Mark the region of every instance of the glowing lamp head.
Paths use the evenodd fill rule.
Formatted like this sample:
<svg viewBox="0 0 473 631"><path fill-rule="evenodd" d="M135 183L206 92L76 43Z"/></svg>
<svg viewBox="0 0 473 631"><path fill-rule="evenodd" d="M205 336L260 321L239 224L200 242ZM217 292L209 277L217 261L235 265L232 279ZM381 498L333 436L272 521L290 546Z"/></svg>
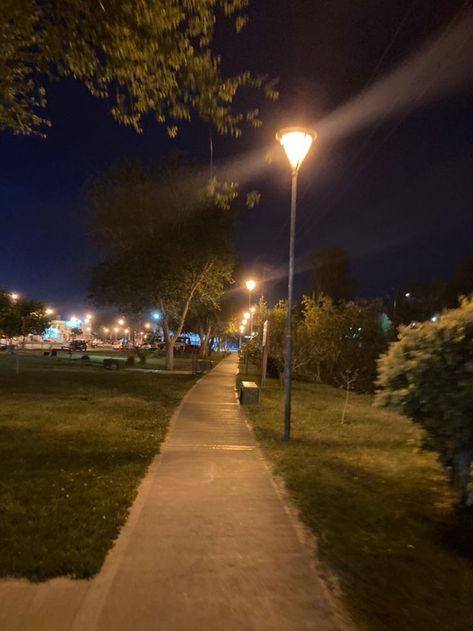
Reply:
<svg viewBox="0 0 473 631"><path fill-rule="evenodd" d="M243 316L247 321L250 317L250 312L245 312L243 315Z"/></svg>
<svg viewBox="0 0 473 631"><path fill-rule="evenodd" d="M19 299L19 294L14 292L10 294L10 296L11 300L15 302L16 301Z"/></svg>
<svg viewBox="0 0 473 631"><path fill-rule="evenodd" d="M250 292L254 290L256 286L256 281L251 279L245 282L246 287Z"/></svg>
<svg viewBox="0 0 473 631"><path fill-rule="evenodd" d="M114 330L115 333L118 333L119 332L119 328L117 327L115 327Z"/></svg>
<svg viewBox="0 0 473 631"><path fill-rule="evenodd" d="M107 333L109 332L109 328L105 327L104 328L104 332Z"/></svg>
<svg viewBox="0 0 473 631"><path fill-rule="evenodd" d="M147 324L146 322L144 326L146 329L150 329L151 328L151 324L147 322Z"/></svg>
<svg viewBox="0 0 473 631"><path fill-rule="evenodd" d="M50 308L48 308L45 310L45 314L48 315L52 315L54 313L54 309Z"/></svg>
<svg viewBox="0 0 473 631"><path fill-rule="evenodd" d="M276 137L277 141L281 144L284 149L293 173L297 172L310 149L313 142L317 136L315 132L309 129L297 127L284 128L277 132Z"/></svg>
<svg viewBox="0 0 473 631"><path fill-rule="evenodd" d="M240 333L243 333L245 328L244 326L240 326Z"/></svg>
<svg viewBox="0 0 473 631"><path fill-rule="evenodd" d="M117 323L121 326L123 326L125 322L123 318L120 318Z"/></svg>
<svg viewBox="0 0 473 631"><path fill-rule="evenodd" d="M250 310L251 314L254 314L256 311L256 307L252 306L251 308L250 306Z"/></svg>
<svg viewBox="0 0 473 631"><path fill-rule="evenodd" d="M242 322L242 326L246 326L248 321L246 320L248 319L243 319Z"/></svg>

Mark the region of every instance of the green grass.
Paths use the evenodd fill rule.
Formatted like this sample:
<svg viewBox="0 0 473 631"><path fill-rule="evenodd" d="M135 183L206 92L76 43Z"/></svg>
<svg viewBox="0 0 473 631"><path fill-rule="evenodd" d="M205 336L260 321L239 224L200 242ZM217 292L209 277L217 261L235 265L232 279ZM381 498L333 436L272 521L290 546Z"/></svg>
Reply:
<svg viewBox="0 0 473 631"><path fill-rule="evenodd" d="M19 357L20 373L16 375L16 357L0 356L0 576L22 576L36 581L65 574L77 578L89 577L99 571L107 552L125 520L139 482L165 436L171 413L194 381L194 377L108 371L82 363L73 364L52 358L28 355Z"/></svg>
<svg viewBox="0 0 473 631"><path fill-rule="evenodd" d="M434 455L420 450L420 431L408 420L390 412L372 408L370 396L352 395L344 425L340 424L344 393L331 387L298 382L294 382L292 440L288 444L281 440L283 420L282 392L278 382L269 379L267 388L263 390L260 405L246 408L255 432L300 510L301 517L318 538L318 556L338 579L346 606L359 628L376 630L463 631L473 628L473 516L456 514L452 506L452 495Z"/></svg>
<svg viewBox="0 0 473 631"><path fill-rule="evenodd" d="M119 359L125 361L132 353L127 351L107 350L102 350L88 350L85 352L75 352L69 355L68 351L64 350L58 351L57 357L65 363L65 360L72 361L84 361L80 359L85 355L88 356L92 364L102 364L105 358ZM134 367L138 368L160 370L164 370L166 361L165 352L153 352L148 355L145 363L141 364L136 356L135 358ZM193 367L193 358L191 354L181 353L174 356L174 370L179 371L192 371ZM210 358L216 365L225 355L225 353L212 352ZM43 351L24 351L22 356L34 356L38 357L43 356Z"/></svg>

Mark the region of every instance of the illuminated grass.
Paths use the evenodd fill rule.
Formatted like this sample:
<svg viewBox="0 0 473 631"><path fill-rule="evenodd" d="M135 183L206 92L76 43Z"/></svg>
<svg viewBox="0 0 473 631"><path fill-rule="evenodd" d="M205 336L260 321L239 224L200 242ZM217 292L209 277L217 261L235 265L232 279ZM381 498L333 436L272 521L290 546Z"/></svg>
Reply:
<svg viewBox="0 0 473 631"><path fill-rule="evenodd" d="M473 628L473 515L457 515L453 509L451 492L433 454L427 454L419 450L420 432L411 422L392 413L372 408L370 396L353 395L344 424L340 424L344 393L330 387L294 382L293 437L289 444L281 440L283 420L282 393L278 382L271 379L262 394L260 406L246 408L258 438L300 509L302 519L317 536L319 557L338 579L347 608L360 628L376 630L461 630Z"/></svg>
<svg viewBox="0 0 473 631"><path fill-rule="evenodd" d="M1 356L0 364L0 576L24 576L36 581L60 575L88 578L99 570L107 552L125 520L139 483L165 435L171 414L185 392L194 381L194 377L106 371L89 365L64 366L54 360L40 357L20 357L20 375L16 375L15 357Z"/></svg>

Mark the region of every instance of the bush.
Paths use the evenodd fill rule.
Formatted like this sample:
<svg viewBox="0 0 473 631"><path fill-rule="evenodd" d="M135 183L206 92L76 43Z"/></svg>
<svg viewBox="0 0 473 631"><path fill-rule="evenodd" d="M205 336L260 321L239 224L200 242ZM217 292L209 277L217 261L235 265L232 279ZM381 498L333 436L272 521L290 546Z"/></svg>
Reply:
<svg viewBox="0 0 473 631"><path fill-rule="evenodd" d="M240 354L245 357L248 353L248 361L256 365L259 365L261 361L261 354L259 346L258 339L253 338L241 344Z"/></svg>
<svg viewBox="0 0 473 631"><path fill-rule="evenodd" d="M399 341L392 344L386 354L380 358L378 384L382 389L375 398L379 406L391 407L410 417L425 429L424 447L436 451L442 463L451 469L453 481L458 494L458 500L461 505L473 503L471 467L473 462L473 300L463 300L460 308L445 312L437 322L428 322L412 327L401 328Z"/></svg>
<svg viewBox="0 0 473 631"><path fill-rule="evenodd" d="M345 385L348 374L354 389L365 393L373 390L376 377L376 361L387 345L387 338L382 326L382 304L378 301L341 302L337 306L330 298L322 296L316 300L305 295L300 308L294 307L294 344L293 371L297 378L339 386ZM269 313L269 354L272 364L272 370L281 374L284 369L285 339L287 322L287 306L285 302L280 302Z"/></svg>

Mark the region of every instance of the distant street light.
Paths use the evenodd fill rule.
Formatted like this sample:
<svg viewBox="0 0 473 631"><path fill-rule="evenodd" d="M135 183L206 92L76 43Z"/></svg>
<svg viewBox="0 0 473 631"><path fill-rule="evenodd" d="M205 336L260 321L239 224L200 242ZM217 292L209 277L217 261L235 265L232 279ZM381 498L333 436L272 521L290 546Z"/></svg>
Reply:
<svg viewBox="0 0 473 631"><path fill-rule="evenodd" d="M55 310L51 308L47 308L45 311L46 316L47 315L51 315L53 314Z"/></svg>
<svg viewBox="0 0 473 631"><path fill-rule="evenodd" d="M121 326L123 326L125 324L125 320L123 318L119 318L121 319L118 319L117 323Z"/></svg>
<svg viewBox="0 0 473 631"><path fill-rule="evenodd" d="M13 302L16 302L20 297L18 293L13 292L13 293L10 294L10 297Z"/></svg>
<svg viewBox="0 0 473 631"><path fill-rule="evenodd" d="M285 384L284 419L284 439L289 441L291 426L292 347L292 305L294 262L294 250L297 192L297 176L301 165L317 135L313 130L297 127L290 127L279 130L276 135L276 139L284 149L290 165L292 174L291 193L291 207L289 253L288 294L288 308L286 340L284 372Z"/></svg>
<svg viewBox="0 0 473 631"><path fill-rule="evenodd" d="M244 319L248 320L249 319L251 314L250 315L250 311L247 311L246 313L245 311L243 315Z"/></svg>
<svg viewBox="0 0 473 631"><path fill-rule="evenodd" d="M147 323L144 324L144 327L149 330L151 328L151 324L147 322Z"/></svg>
<svg viewBox="0 0 473 631"><path fill-rule="evenodd" d="M252 279L247 279L249 280L245 281L246 288L248 289L249 294L248 307L252 306L251 305L251 292L255 289L256 285L256 281Z"/></svg>

